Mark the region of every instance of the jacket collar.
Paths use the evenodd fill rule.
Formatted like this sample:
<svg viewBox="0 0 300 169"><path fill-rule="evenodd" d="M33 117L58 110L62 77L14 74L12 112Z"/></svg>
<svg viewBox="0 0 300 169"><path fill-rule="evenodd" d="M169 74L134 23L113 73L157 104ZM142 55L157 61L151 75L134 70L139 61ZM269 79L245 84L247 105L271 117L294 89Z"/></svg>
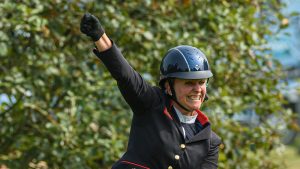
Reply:
<svg viewBox="0 0 300 169"><path fill-rule="evenodd" d="M205 126L202 130L189 140L186 142L189 143L196 142L202 140L209 139L211 134L211 127L209 123L207 123L209 124Z"/></svg>
<svg viewBox="0 0 300 169"><path fill-rule="evenodd" d="M211 128L210 123L208 118L204 113L199 110L197 110L198 115L197 118L197 122L198 120L203 127L203 129L188 141L186 142L189 143L196 142L202 140L209 139L211 134ZM180 121L177 115L173 106L173 101L170 99L169 98L167 102L166 109L164 109L168 112L171 117L171 118L174 122L177 128L181 134L183 139L184 139L183 134L180 123Z"/></svg>

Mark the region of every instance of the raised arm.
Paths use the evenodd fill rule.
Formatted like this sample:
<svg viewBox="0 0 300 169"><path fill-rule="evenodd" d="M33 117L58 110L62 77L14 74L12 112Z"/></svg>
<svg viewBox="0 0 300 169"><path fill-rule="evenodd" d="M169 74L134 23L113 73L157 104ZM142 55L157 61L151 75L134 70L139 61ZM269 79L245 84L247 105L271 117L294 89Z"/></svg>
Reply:
<svg viewBox="0 0 300 169"><path fill-rule="evenodd" d="M90 14L85 14L81 21L80 30L94 41L97 48L94 52L102 61L109 71L114 79L117 80L118 86L122 94L126 101L130 106L135 113L140 113L145 112L155 105L161 102L161 96L158 88L154 88L149 85L128 63L120 51L113 42L109 39L99 21L96 17Z"/></svg>

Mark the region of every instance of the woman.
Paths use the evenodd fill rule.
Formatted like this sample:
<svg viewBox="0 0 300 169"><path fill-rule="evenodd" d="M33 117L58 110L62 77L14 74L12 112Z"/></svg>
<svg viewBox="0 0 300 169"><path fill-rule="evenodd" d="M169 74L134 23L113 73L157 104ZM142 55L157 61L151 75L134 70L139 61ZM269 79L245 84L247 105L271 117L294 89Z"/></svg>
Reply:
<svg viewBox="0 0 300 169"><path fill-rule="evenodd" d="M161 65L161 78L159 83L160 87L151 86L130 66L114 43L106 35L98 19L94 16L90 14L85 14L81 20L80 28L82 32L93 39L97 48L94 52L102 61L116 81L121 92L124 98L131 108L133 112L133 116L127 151L112 167L114 169L174 169L212 169L217 168L219 146L221 142L220 138L212 131L207 116L199 110L202 104L206 99L206 87L208 79L213 76L210 70L208 62L205 56L199 49L189 46L178 46L169 50L163 59Z"/></svg>

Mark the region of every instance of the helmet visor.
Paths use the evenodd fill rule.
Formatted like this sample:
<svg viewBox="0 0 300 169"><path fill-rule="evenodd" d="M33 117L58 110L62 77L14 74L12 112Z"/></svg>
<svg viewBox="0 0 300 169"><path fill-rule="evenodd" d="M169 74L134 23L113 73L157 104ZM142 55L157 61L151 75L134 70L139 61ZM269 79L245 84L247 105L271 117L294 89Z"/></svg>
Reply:
<svg viewBox="0 0 300 169"><path fill-rule="evenodd" d="M205 79L209 78L213 76L212 72L209 70L207 71L199 71L183 72L179 72L171 73L165 76L162 76L161 79L167 78L170 77L184 79Z"/></svg>

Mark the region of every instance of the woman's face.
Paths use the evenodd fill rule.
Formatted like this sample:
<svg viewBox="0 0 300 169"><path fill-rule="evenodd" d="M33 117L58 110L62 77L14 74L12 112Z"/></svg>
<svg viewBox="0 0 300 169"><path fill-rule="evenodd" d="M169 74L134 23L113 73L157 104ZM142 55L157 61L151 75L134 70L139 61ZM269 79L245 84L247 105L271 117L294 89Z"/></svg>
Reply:
<svg viewBox="0 0 300 169"><path fill-rule="evenodd" d="M204 100L206 92L206 83L207 79L190 80L186 79L175 79L174 84L174 89L176 93L177 100L180 104L188 109L193 110L199 110ZM173 104L184 114L187 115L192 115L194 111L189 112L183 109L179 106L176 106L176 103ZM169 93L172 93L168 85L167 90Z"/></svg>

